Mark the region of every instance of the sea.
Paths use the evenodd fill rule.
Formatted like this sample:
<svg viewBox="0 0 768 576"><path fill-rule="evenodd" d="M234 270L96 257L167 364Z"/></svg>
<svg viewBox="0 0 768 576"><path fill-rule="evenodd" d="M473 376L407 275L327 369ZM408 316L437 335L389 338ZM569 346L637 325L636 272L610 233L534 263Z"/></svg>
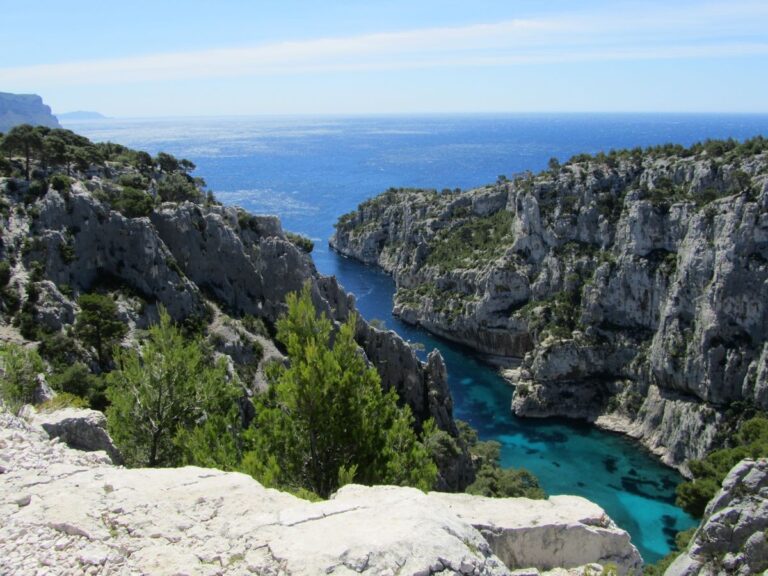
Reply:
<svg viewBox="0 0 768 576"><path fill-rule="evenodd" d="M275 116L197 118L112 119L72 122L63 125L96 141L111 141L153 153L164 151L191 160L219 200L261 214L278 214L285 229L306 235L314 241L313 261L322 274L335 275L346 289L355 295L360 312L368 319L377 319L407 340L424 345L423 356L436 347L446 359L455 415L477 429L482 440L500 441L502 466L526 468L536 474L547 494L577 494L598 503L622 529L626 529L646 562L654 562L673 549L675 533L694 526L697 522L674 504L676 486L682 479L634 441L570 419L519 419L510 412L512 390L492 367L471 351L399 322L391 313L394 285L386 273L335 254L327 245L336 218L390 187L457 188L468 189L496 181L497 177L545 169L551 157L564 161L576 154L672 143L687 145L710 138L744 139L768 133L768 115L662 114L496 114L486 115L356 116L343 117Z"/></svg>

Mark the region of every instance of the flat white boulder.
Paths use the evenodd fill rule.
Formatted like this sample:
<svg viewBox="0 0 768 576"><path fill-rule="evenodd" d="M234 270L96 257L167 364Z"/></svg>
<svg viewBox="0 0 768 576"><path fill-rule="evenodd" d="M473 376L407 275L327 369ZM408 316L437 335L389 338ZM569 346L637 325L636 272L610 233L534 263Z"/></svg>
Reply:
<svg viewBox="0 0 768 576"><path fill-rule="evenodd" d="M534 567L543 570L578 567L590 563L615 564L621 574L633 574L642 572L642 558L625 531L617 527L601 507L586 499L576 496L552 496L546 500L532 500L524 498L489 498L464 494L430 493L430 498L447 506L460 518L477 528L489 543L494 553L510 568Z"/></svg>
<svg viewBox="0 0 768 576"><path fill-rule="evenodd" d="M0 411L0 569L0 574L137 574L170 575L188 574L339 575L407 575L455 574L493 576L511 574L510 569L527 568L518 574L539 574L539 570L556 567L552 574L584 574L577 566L603 560L619 562L621 552L613 553L612 543L624 543L624 555L637 554L625 534L614 527L599 508L582 499L554 498L544 502L521 499L492 500L464 495L425 494L415 489L386 486L367 487L352 485L344 487L328 501L313 503L264 487L247 475L193 467L173 469L126 469L112 465L103 452L77 452L28 423ZM506 555L507 567L498 555Z"/></svg>

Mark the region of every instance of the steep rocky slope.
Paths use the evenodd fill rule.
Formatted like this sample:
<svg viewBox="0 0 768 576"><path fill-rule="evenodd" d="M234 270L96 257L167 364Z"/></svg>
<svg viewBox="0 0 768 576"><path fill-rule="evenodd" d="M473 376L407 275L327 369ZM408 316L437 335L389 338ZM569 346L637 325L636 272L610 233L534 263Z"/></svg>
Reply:
<svg viewBox="0 0 768 576"><path fill-rule="evenodd" d="M710 142L687 149L675 146L578 157L563 165L553 161L548 171L535 175L529 173L469 192L390 189L340 219L330 245L341 253L390 271L397 285L394 314L440 335L507 362L516 391L512 409L523 416L561 415L596 420L600 425L638 437L669 464L685 470L686 460L701 457L712 446L727 408L747 404L768 410L768 158L766 140L759 138L746 143Z"/></svg>
<svg viewBox="0 0 768 576"><path fill-rule="evenodd" d="M307 254L289 240L276 217L250 215L239 209L208 203L176 202L159 205L145 217L129 217L113 209L107 200L110 190L119 189L115 167L92 169L90 174L72 182L71 189L57 191L46 183L42 190L19 180L0 180L4 192L0 260L11 264L0 310L2 323L27 323L50 333L67 333L77 314L77 296L99 287L109 290L118 301L122 320L132 328L125 345L130 345L133 335L158 319L158 304L162 304L175 320L207 327L210 343L243 377L251 394L264 387L264 363L282 356L269 337L275 322L285 308L285 296L309 281L315 306L335 321L344 322L355 309L354 298L346 294L333 278L319 276ZM356 338L370 361L379 368L385 388L395 387L402 401L410 405L418 423L433 416L439 427L457 437L444 365L439 353L431 354L427 363L420 362L411 347L394 333L375 329L358 316ZM442 466L440 484L444 489L461 489L472 481L472 468L466 451ZM247 327L248 317L264 323L266 332Z"/></svg>
<svg viewBox="0 0 768 576"><path fill-rule="evenodd" d="M0 410L0 571L4 574L260 574L264 575L369 574L426 574L504 575L520 567L527 576L555 568L556 575L600 573L603 565L615 564L621 574L637 574L642 564L625 531L618 529L599 507L579 497L561 496L546 500L498 499L434 493L426 494L411 488L346 486L328 501L313 503L264 487L247 475L193 467L174 469L123 469L112 465L104 452L80 452L70 449L32 425Z"/></svg>
<svg viewBox="0 0 768 576"><path fill-rule="evenodd" d="M60 128L58 120L52 113L50 107L44 104L40 96L33 94L17 94L0 92L0 132L6 132L16 125L24 124L39 125L55 128Z"/></svg>
<svg viewBox="0 0 768 576"><path fill-rule="evenodd" d="M702 523L685 552L665 571L665 576L744 575L759 574L768 569L768 461L763 460L745 460L734 467L723 482L721 490L708 504Z"/></svg>

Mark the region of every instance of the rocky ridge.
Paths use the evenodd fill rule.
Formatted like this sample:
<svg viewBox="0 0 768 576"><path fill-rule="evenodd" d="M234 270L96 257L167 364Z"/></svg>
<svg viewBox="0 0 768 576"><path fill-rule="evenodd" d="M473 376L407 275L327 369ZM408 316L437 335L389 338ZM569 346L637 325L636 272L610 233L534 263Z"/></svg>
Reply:
<svg viewBox="0 0 768 576"><path fill-rule="evenodd" d="M722 484L722 489L708 504L701 524L684 554L680 555L666 571L664 576L747 575L764 573L768 568L768 460L744 460L732 469Z"/></svg>
<svg viewBox="0 0 768 576"><path fill-rule="evenodd" d="M285 308L285 296L309 282L315 307L336 322L343 322L356 310L354 300L334 279L319 276L309 256L288 239L276 217L250 215L238 208L191 202L161 204L146 217L126 217L101 199L115 186L115 167L93 168L86 178L74 180L69 191L58 192L50 186L35 198L27 184L15 179L13 188L0 178L5 195L2 217L1 259L12 263L6 291L15 294L22 311L29 309L33 324L55 333L72 326L77 312L77 296L102 286L112 291L119 304L121 319L132 328L124 346L132 345L134 334L158 320L158 305L164 306L175 320L219 326L211 341L218 354L226 356L233 369L247 367L246 392L251 395L264 387L264 364L282 356L271 340L270 331ZM402 401L409 404L418 424L433 416L439 427L455 437L459 435L452 414L452 405L444 364L438 352L431 355L427 363L422 363L408 344L393 332L377 330L357 315L356 338L369 360L381 370L383 387L396 389ZM442 463L440 488L460 490L472 481L472 467L466 450L454 461ZM250 317L260 321L265 330L249 329L245 320Z"/></svg>
<svg viewBox="0 0 768 576"><path fill-rule="evenodd" d="M713 446L727 409L740 403L768 408L768 159L763 138L744 143L710 142L687 149L672 146L576 158L537 175L526 174L469 192L390 189L339 220L330 245L341 253L390 271L397 285L394 312L400 318L508 363L507 376L516 387L513 412L526 416L562 415L596 421L599 425L637 437L667 463L685 472L687 460L701 457Z"/></svg>
<svg viewBox="0 0 768 576"><path fill-rule="evenodd" d="M104 452L81 452L71 449L36 426L0 410L0 512L4 520L0 528L0 570L5 574L132 574L136 573L169 574L450 574L483 575L526 574L576 575L601 573L601 565L615 564L621 574L637 574L642 563L626 532L617 528L599 507L579 497L561 496L547 500L497 499L437 493L425 494L412 488L346 486L327 501L312 503L262 486L247 475L193 467L174 469L125 469L112 465Z"/></svg>
<svg viewBox="0 0 768 576"><path fill-rule="evenodd" d="M52 113L50 107L44 104L40 96L33 94L17 94L0 92L0 132L6 132L17 125L23 124L40 125L55 128L60 128L58 120Z"/></svg>

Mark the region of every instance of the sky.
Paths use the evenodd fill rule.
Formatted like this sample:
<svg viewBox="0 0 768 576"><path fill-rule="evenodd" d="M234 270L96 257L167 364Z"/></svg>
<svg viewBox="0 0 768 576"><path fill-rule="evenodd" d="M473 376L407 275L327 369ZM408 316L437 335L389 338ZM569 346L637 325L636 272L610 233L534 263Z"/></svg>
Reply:
<svg viewBox="0 0 768 576"><path fill-rule="evenodd" d="M657 1L549 0L191 0L133 0L129 2L102 0L0 0L3 32L0 36L0 91L40 94L56 113L87 109L117 117L200 116L275 114L373 114L585 112L768 112L768 0Z"/></svg>

